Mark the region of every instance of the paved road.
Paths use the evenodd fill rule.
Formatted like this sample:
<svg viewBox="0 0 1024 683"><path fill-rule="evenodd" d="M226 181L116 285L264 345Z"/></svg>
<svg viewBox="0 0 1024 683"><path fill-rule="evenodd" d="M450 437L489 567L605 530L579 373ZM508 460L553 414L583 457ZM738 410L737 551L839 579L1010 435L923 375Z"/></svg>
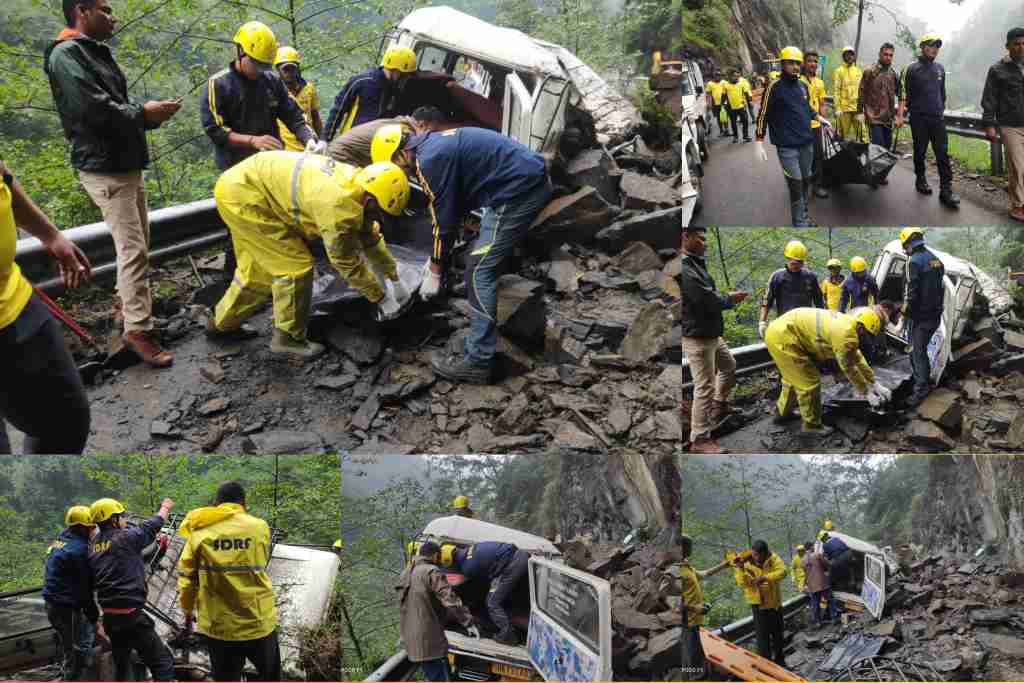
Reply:
<svg viewBox="0 0 1024 683"><path fill-rule="evenodd" d="M949 210L938 202L938 180L930 168L929 182L936 191L930 196L921 195L914 190L914 173L900 162L890 172L889 185L873 190L865 185L846 185L833 190L829 199L812 198L810 212L813 221L822 226L890 226L913 225L938 226L965 225L986 226L1012 223L1005 213L993 211L961 193L960 210ZM737 226L790 225L790 215L788 197L781 169L773 146L766 142L769 159L765 163L756 158L755 143L731 144L731 138L720 138L715 130L709 160L705 166L703 211L692 220L697 226Z"/></svg>

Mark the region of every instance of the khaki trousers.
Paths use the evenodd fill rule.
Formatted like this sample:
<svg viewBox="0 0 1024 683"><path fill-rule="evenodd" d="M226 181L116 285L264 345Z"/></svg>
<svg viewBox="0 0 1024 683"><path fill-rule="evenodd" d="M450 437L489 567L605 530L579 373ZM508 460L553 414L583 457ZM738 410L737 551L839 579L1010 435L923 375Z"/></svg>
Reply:
<svg viewBox="0 0 1024 683"><path fill-rule="evenodd" d="M736 383L735 369L736 363L724 339L720 337L716 338L682 337L682 349L687 358L694 385L691 419L691 443L700 438L708 438L713 427L709 419L714 400L726 402L729 393Z"/></svg>
<svg viewBox="0 0 1024 683"><path fill-rule="evenodd" d="M125 332L146 331L153 329L151 291L148 277L149 265L149 225L144 182L142 171L109 174L78 171L83 187L100 210L113 238L117 261L117 291L121 301Z"/></svg>
<svg viewBox="0 0 1024 683"><path fill-rule="evenodd" d="M1024 127L1000 127L1001 136L1005 147L1009 197L1011 211L1024 207Z"/></svg>

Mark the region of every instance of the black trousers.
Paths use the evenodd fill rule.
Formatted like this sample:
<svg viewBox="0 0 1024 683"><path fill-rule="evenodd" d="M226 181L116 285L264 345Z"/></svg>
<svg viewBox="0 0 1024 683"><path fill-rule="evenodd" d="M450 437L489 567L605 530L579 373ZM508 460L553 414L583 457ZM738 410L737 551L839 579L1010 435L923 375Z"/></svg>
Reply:
<svg viewBox="0 0 1024 683"><path fill-rule="evenodd" d="M131 654L133 650L137 652L139 657L149 670L154 681L174 681L175 675L172 653L156 632L154 622L141 608L130 614L103 614L104 627L111 643L118 681L134 680Z"/></svg>
<svg viewBox="0 0 1024 683"><path fill-rule="evenodd" d="M85 660L84 653L77 648L83 621L85 617L82 611L76 608L52 604L47 601L46 611L49 622L57 634L62 665L61 680L68 681L74 681L79 679L83 672Z"/></svg>
<svg viewBox="0 0 1024 683"><path fill-rule="evenodd" d="M942 189L950 189L952 184L952 172L948 152L948 137L945 124L942 118L923 117L918 115L911 117L910 124L913 141L915 174L920 178L925 177L925 158L928 146L931 145L936 161Z"/></svg>
<svg viewBox="0 0 1024 683"><path fill-rule="evenodd" d="M499 630L498 636L504 639L510 639L512 635L512 627L506 611L504 605L520 581L526 578L528 567L529 554L522 550L517 550L513 557L506 565L497 578L493 580L486 602L489 617Z"/></svg>
<svg viewBox="0 0 1024 683"><path fill-rule="evenodd" d="M277 628L268 635L257 639L241 641L228 641L205 637L211 664L211 675L215 681L240 681L246 660L250 661L257 670L257 676L246 680L263 681L281 681L281 660Z"/></svg>
<svg viewBox="0 0 1024 683"><path fill-rule="evenodd" d="M758 651L760 656L771 660L781 666L785 667L783 634L784 628L782 614L780 609L764 609L757 605L751 605L756 632Z"/></svg>
<svg viewBox="0 0 1024 683"><path fill-rule="evenodd" d="M81 454L88 438L91 418L87 395L76 365L64 341L59 325L37 298L33 297L19 319L0 331L0 454L10 454L11 448L2 420L7 421L25 434L24 454ZM19 331L19 322L31 316L42 316L44 322L23 338Z"/></svg>
<svg viewBox="0 0 1024 683"><path fill-rule="evenodd" d="M912 351L910 356L913 373L915 396L927 396L931 386L931 369L928 354L928 345L941 323L941 318L936 320L912 321L911 334L911 341Z"/></svg>
<svg viewBox="0 0 1024 683"><path fill-rule="evenodd" d="M749 138L749 123L746 108L735 110L729 107L728 112L730 120L731 129L734 139L738 139L737 121L742 122L743 134L745 139Z"/></svg>

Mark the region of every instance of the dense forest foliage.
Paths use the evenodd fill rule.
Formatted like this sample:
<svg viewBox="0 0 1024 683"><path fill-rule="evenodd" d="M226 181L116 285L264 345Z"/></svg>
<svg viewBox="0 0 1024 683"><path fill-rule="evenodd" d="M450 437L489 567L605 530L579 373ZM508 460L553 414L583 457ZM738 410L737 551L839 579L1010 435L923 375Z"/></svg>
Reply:
<svg viewBox="0 0 1024 683"><path fill-rule="evenodd" d="M898 228L801 228L761 227L757 228L712 228L708 234L708 265L719 289L723 291L742 289L753 295L733 310L725 312L727 341L733 346L757 342L757 312L771 273L786 265L782 250L790 239L801 239L808 248L809 256L806 266L821 279L827 276L826 262L833 257L842 260L844 277L849 273L849 260L858 254L868 260L869 269L884 246L899 236ZM961 228L931 228L926 231L928 243L939 249L969 261L1005 284L1005 270L1007 266L1019 270L1024 269L1024 231L1014 228L965 227Z"/></svg>
<svg viewBox="0 0 1024 683"><path fill-rule="evenodd" d="M263 21L272 27L281 45L289 44L301 51L304 77L318 86L325 120L336 93L350 76L376 62L384 33L415 7L431 4L414 0L383 2L358 0L112 0L119 27L111 42L116 59L127 75L130 95L139 100L184 97L183 109L160 129L147 133L153 162L146 179L150 209L210 197L217 176L211 145L199 124L199 92L208 77L226 67L235 55L231 40L238 26L249 20ZM42 55L64 24L59 0L4 0L0 9L0 155L60 228L99 220L99 214L77 182L77 176L66 160L65 143L42 64ZM562 44L618 84L626 84L633 71L650 62L651 49L666 49L678 35L679 20L663 22L664 17L679 16L678 4L668 0L633 0L628 5L612 0L455 0L448 5L489 21L526 31L538 38Z"/></svg>
<svg viewBox="0 0 1024 683"><path fill-rule="evenodd" d="M837 530L882 546L910 542L912 513L921 506L921 497L928 484L929 456L821 456L767 455L755 457L733 456L684 456L683 475L684 488L688 493L683 502L683 531L694 538L693 566L704 570L723 560L725 552L747 549L755 539L763 539L789 566L798 543L812 542L826 519L831 519ZM713 606L709 616L711 626L723 625L750 614L730 569L704 582L705 597ZM798 594L790 575L782 583L784 600Z"/></svg>
<svg viewBox="0 0 1024 683"><path fill-rule="evenodd" d="M450 514L452 500L458 495L467 495L479 519L540 535L550 534L557 511L557 486L561 456L550 455L512 457L466 456L386 456L367 458L349 457L342 465L344 479L342 513L344 551L342 559L341 583L346 610L345 666L353 679L364 678L397 650L399 614L394 587L407 559L406 546L431 519Z"/></svg>

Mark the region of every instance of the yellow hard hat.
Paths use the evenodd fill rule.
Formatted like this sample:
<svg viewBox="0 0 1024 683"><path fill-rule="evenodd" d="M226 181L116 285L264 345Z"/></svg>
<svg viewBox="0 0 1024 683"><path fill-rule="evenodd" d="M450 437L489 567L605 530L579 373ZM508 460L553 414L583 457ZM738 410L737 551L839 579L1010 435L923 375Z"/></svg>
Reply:
<svg viewBox="0 0 1024 683"><path fill-rule="evenodd" d="M864 257L856 256L851 259L850 264L850 270L854 273L858 273L866 271L867 267L867 263Z"/></svg>
<svg viewBox="0 0 1024 683"><path fill-rule="evenodd" d="M841 54L845 54L847 52L852 52L856 54L856 51L853 45L847 45L843 47L842 52Z"/></svg>
<svg viewBox="0 0 1024 683"><path fill-rule="evenodd" d="M836 267L841 268L842 266L841 261L837 258L830 258L826 264L828 268Z"/></svg>
<svg viewBox="0 0 1024 683"><path fill-rule="evenodd" d="M878 314L871 308L866 308L856 316L856 321L864 326L871 335L877 335L881 328L881 320Z"/></svg>
<svg viewBox="0 0 1024 683"><path fill-rule="evenodd" d="M469 501L468 496L460 495L455 497L451 506L455 509L469 509Z"/></svg>
<svg viewBox="0 0 1024 683"><path fill-rule="evenodd" d="M371 158L373 162L391 161L395 153L403 145L405 138L408 134L401 124L385 125L377 130L371 142Z"/></svg>
<svg viewBox="0 0 1024 683"><path fill-rule="evenodd" d="M419 549L422 544L414 541L410 541L407 545L406 549L407 553L410 557L414 556L419 553Z"/></svg>
<svg viewBox="0 0 1024 683"><path fill-rule="evenodd" d="M825 541L829 536L828 532L824 530L821 530L818 535L817 537L819 541Z"/></svg>
<svg viewBox="0 0 1024 683"><path fill-rule="evenodd" d="M899 236L901 243L906 244L915 234L923 238L924 234L923 229L919 227L907 227L902 229Z"/></svg>
<svg viewBox="0 0 1024 683"><path fill-rule="evenodd" d="M456 550L456 546L449 544L445 544L441 546L441 565L447 567L452 566L453 562L454 551Z"/></svg>
<svg viewBox="0 0 1024 683"><path fill-rule="evenodd" d="M779 53L779 59L783 61L790 61L803 62L803 54L799 48L792 46L786 46Z"/></svg>
<svg viewBox="0 0 1024 683"><path fill-rule="evenodd" d="M408 203L410 195L410 187L407 176L398 166L391 162L386 161L372 164L360 170L354 178L354 182L375 198L382 209L392 216L399 216Z"/></svg>
<svg viewBox="0 0 1024 683"><path fill-rule="evenodd" d="M117 500L110 498L102 498L92 503L90 507L90 511L92 522L96 524L103 522L118 514L122 514L126 511L123 505Z"/></svg>
<svg viewBox="0 0 1024 683"><path fill-rule="evenodd" d="M290 46L282 46L277 50L274 65L279 66L286 63L291 63L301 67L301 59L298 51L294 48Z"/></svg>
<svg viewBox="0 0 1024 683"><path fill-rule="evenodd" d="M807 259L807 248L803 243L797 240L792 240L787 243L784 250L785 258L803 261Z"/></svg>
<svg viewBox="0 0 1024 683"><path fill-rule="evenodd" d="M795 546L795 550L798 551L805 550L804 546L801 544L799 544Z"/></svg>
<svg viewBox="0 0 1024 683"><path fill-rule="evenodd" d="M397 70L402 73L411 73L417 70L417 58L415 53L411 48L394 45L387 49L382 59L380 66L389 69Z"/></svg>
<svg viewBox="0 0 1024 683"><path fill-rule="evenodd" d="M89 527L96 526L92 519L92 512L88 506L80 505L76 505L69 508L66 513L65 520L65 526L79 525Z"/></svg>
<svg viewBox="0 0 1024 683"><path fill-rule="evenodd" d="M277 55L277 40L270 28L266 25L257 21L251 21L242 25L236 33L233 42L241 47L244 54L256 61L269 66L273 64Z"/></svg>
<svg viewBox="0 0 1024 683"><path fill-rule="evenodd" d="M337 539L332 546L333 549L337 549L340 550L343 546L342 541L341 539Z"/></svg>
<svg viewBox="0 0 1024 683"><path fill-rule="evenodd" d="M926 43L935 41L939 43L938 47L942 47L942 38L938 34L934 33L925 33L919 38L918 43L918 47Z"/></svg>
<svg viewBox="0 0 1024 683"><path fill-rule="evenodd" d="M825 521L823 526L825 530L831 530L834 528L833 523L830 519Z"/></svg>

